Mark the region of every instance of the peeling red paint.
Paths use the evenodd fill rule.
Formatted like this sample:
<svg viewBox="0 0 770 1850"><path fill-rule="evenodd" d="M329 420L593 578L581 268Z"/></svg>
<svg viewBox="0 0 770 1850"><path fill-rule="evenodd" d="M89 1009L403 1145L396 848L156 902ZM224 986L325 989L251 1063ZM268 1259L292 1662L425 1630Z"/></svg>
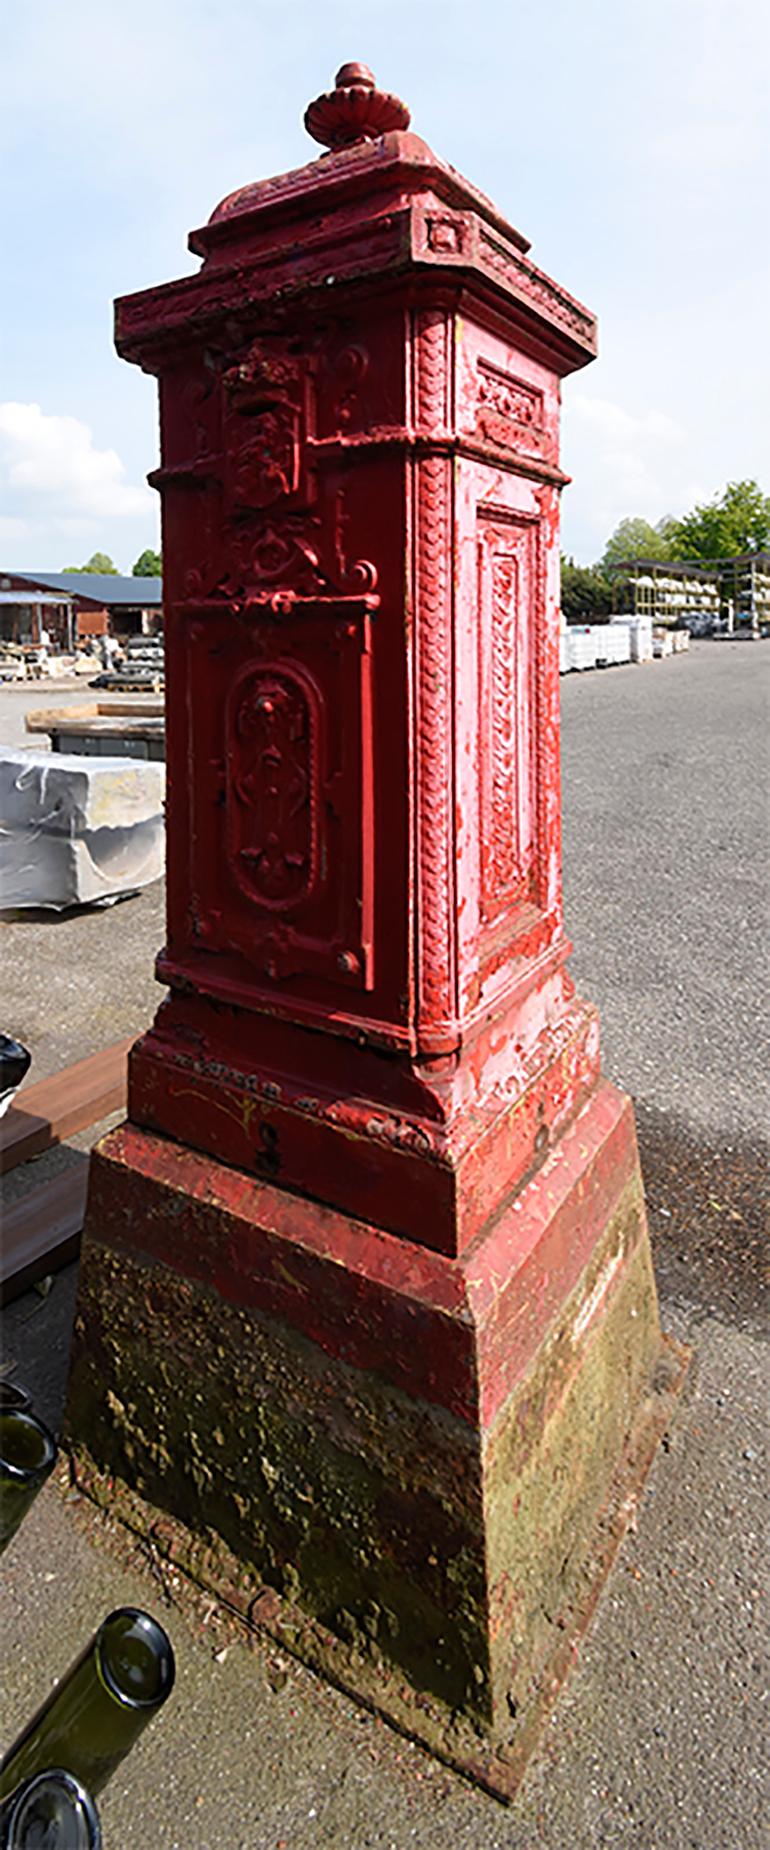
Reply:
<svg viewBox="0 0 770 1850"><path fill-rule="evenodd" d="M457 1251L483 1224L456 1206L464 1187L455 1153L473 1140L475 1119L502 1116L513 1102L513 1042L536 1046L546 1095L572 1084L572 1110L584 1095L584 1076L566 1077L555 1043L567 1008L559 859L558 679L552 594L558 554L558 380L595 353L593 319L529 263L521 237L411 133L395 131L344 155L238 193L191 242L204 259L200 275L118 303L117 347L160 378L168 678L169 922L158 972L173 994L131 1060L131 1116L235 1164L264 1173L445 1251ZM532 1136L504 1140L485 1196L490 1212L542 1155ZM437 1087L435 1060L451 1063Z"/></svg>

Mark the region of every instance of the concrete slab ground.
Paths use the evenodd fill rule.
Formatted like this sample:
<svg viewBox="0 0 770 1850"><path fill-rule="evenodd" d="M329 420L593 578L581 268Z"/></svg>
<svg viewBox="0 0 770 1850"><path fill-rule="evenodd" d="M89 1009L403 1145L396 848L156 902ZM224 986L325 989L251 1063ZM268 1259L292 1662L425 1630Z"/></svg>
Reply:
<svg viewBox="0 0 770 1850"><path fill-rule="evenodd" d="M159 993L153 975L153 961L164 935L164 883L158 880L137 895L112 906L73 909L60 913L43 910L0 911L0 954L3 1030L22 1040L34 1054L30 1080L43 1079L64 1066L141 1029L153 1016ZM29 745L39 752L46 744L44 736L25 734L25 713L42 706L70 706L91 697L84 677L79 682L0 685L0 745Z"/></svg>
<svg viewBox="0 0 770 1850"><path fill-rule="evenodd" d="M182 1612L182 1590L135 1543L114 1558L76 1500L50 1486L3 1558L0 1609L4 1686L0 1733L6 1743L112 1604L144 1602L169 1626L178 1652L178 1683L170 1704L114 1778L101 1803L106 1850L448 1850L566 1850L566 1846L634 1846L636 1850L758 1850L764 1846L762 1700L766 1647L759 1614L767 1531L765 1446L767 1355L759 1281L767 1202L766 1032L768 711L770 647L697 644L686 657L566 679L562 684L567 912L579 988L600 1005L608 1073L634 1093L665 1326L696 1349L681 1411L657 1458L637 1519L517 1802L510 1811L476 1791L259 1639L233 1641L226 1619L204 1601ZM150 962L162 935L159 891L106 913L0 928L5 958L4 1026L22 1033L16 1009L38 1010L42 1050L35 1076L144 1025L154 1004ZM5 1312L4 1367L14 1362L48 1421L58 1422L64 1390L76 1268L57 1276L46 1298L32 1291ZM38 1180L52 1156L28 1167Z"/></svg>
<svg viewBox="0 0 770 1850"><path fill-rule="evenodd" d="M0 743L16 747L29 744L36 749L45 749L47 742L46 735L30 735L26 729L26 714L41 709L74 705L99 698L97 691L89 689L89 676L52 677L36 683L16 682L0 684ZM94 667L94 675L99 672L98 666Z"/></svg>

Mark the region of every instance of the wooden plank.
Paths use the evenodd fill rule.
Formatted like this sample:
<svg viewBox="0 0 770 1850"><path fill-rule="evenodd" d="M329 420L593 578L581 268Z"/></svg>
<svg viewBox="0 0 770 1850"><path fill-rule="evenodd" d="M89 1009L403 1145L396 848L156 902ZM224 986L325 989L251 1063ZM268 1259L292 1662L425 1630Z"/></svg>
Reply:
<svg viewBox="0 0 770 1850"><path fill-rule="evenodd" d="M130 1037L80 1061L49 1078L22 1088L0 1122L0 1174L116 1111L126 1107L127 1054L134 1037Z"/></svg>
<svg viewBox="0 0 770 1850"><path fill-rule="evenodd" d="M26 731L30 733L48 733L51 724L58 724L63 713L73 717L83 718L95 716L96 710L95 704L91 703L87 705L73 705L67 709L57 708L40 708L28 713L25 718Z"/></svg>
<svg viewBox="0 0 770 1850"><path fill-rule="evenodd" d="M25 720L26 730L31 734L48 733L52 730L76 730L81 721L109 720L113 718L132 719L138 722L147 719L163 719L166 707L162 701L151 699L143 702L138 699L114 699L108 702L93 701L69 706L37 709L27 714Z"/></svg>
<svg viewBox="0 0 770 1850"><path fill-rule="evenodd" d="M4 1303L19 1295L40 1277L50 1274L77 1256L85 1213L89 1166L88 1154L77 1151L67 1168L55 1178L32 1189L4 1213L2 1228L2 1253L0 1259L0 1297Z"/></svg>

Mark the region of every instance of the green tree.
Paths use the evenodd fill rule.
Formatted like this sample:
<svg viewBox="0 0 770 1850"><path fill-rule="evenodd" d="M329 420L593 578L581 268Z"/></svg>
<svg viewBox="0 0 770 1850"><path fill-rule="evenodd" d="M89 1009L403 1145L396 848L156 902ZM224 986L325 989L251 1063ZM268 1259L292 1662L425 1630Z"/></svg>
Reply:
<svg viewBox="0 0 770 1850"><path fill-rule="evenodd" d="M561 557L561 609L568 623L603 621L610 615L612 602L611 590L607 580L600 568L577 566L573 559Z"/></svg>
<svg viewBox="0 0 770 1850"><path fill-rule="evenodd" d="M118 570L111 558L103 552L95 552L85 564L78 566L69 566L62 569L67 572L96 574L119 575Z"/></svg>
<svg viewBox="0 0 770 1850"><path fill-rule="evenodd" d="M707 504L697 505L674 526L675 557L702 562L767 549L770 545L770 497L764 494L755 479L729 483L720 497Z"/></svg>
<svg viewBox="0 0 770 1850"><path fill-rule="evenodd" d="M605 571L621 563L635 559L662 560L671 556L667 549L669 536L666 530L671 524L668 518L655 527L642 517L626 517L618 524L606 545L601 563Z"/></svg>
<svg viewBox="0 0 770 1850"><path fill-rule="evenodd" d="M147 547L139 556L132 567L132 575L138 577L162 577L162 562L161 553Z"/></svg>
<svg viewBox="0 0 770 1850"><path fill-rule="evenodd" d="M678 523L673 515L665 515L655 525L655 531L659 538L663 548L662 556L665 561L673 561L677 558L676 548Z"/></svg>

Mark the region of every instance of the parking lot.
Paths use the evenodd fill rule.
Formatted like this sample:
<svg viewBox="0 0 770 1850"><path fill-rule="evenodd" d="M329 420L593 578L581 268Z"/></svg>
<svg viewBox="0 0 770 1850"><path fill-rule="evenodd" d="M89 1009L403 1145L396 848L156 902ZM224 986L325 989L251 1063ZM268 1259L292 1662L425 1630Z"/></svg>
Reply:
<svg viewBox="0 0 770 1850"><path fill-rule="evenodd" d="M763 1568L766 1359L760 1280L767 1179L768 707L770 703L770 644L702 642L682 657L562 680L565 898L576 983L600 1008L606 1071L634 1095L664 1324L694 1347L682 1410L656 1461L638 1517L517 1803L507 1812L265 1644L230 1643L217 1624L190 1626L137 1552L120 1563L96 1548L53 1489L41 1495L7 1561L0 1610L7 1669L2 1732L13 1731L111 1603L146 1602L169 1624L180 1658L177 1690L161 1723L149 1731L103 1796L104 1850L411 1850L565 1850L565 1846L635 1846L635 1850L758 1850L763 1846L760 1593ZM162 894L159 887L106 912L2 921L6 1027L32 1044L38 1075L143 1026L155 1002L151 964L162 935ZM44 1298L30 1292L5 1313L6 1350L54 1423L62 1403L74 1283L72 1267ZM19 692L0 692L0 737L10 701L18 713Z"/></svg>

